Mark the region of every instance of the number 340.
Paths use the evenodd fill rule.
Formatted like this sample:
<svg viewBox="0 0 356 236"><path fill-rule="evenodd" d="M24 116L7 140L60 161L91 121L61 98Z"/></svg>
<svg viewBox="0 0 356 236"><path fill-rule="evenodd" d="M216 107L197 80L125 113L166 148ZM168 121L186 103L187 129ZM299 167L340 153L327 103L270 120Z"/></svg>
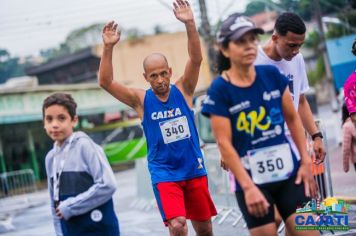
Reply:
<svg viewBox="0 0 356 236"><path fill-rule="evenodd" d="M167 137L169 137L173 134L175 134L175 135L184 133L184 129L183 125L179 125L176 127L167 128L165 129Z"/></svg>

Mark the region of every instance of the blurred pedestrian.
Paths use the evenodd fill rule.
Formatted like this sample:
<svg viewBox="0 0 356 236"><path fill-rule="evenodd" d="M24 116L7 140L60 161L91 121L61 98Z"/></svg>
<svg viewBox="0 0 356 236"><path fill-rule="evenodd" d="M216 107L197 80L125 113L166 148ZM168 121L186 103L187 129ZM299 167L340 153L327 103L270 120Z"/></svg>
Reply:
<svg viewBox="0 0 356 236"><path fill-rule="evenodd" d="M348 118L350 118L350 116L347 108L345 103L343 103L341 111L342 111L341 114L342 123L340 124L343 125L345 123Z"/></svg>
<svg viewBox="0 0 356 236"><path fill-rule="evenodd" d="M345 82L344 85L344 99L345 103L343 107L342 113L343 119L343 167L345 172L348 172L349 168L349 160L354 163L356 171L356 147L355 138L356 133L355 129L356 119L356 70L351 73L351 74ZM355 39L352 46L351 52L356 56L356 39Z"/></svg>
<svg viewBox="0 0 356 236"><path fill-rule="evenodd" d="M305 94L309 89L308 80L306 72L305 63L302 55L299 51L305 40L306 27L302 19L296 14L289 12L285 12L280 15L275 22L274 31L271 37L265 45L258 47L258 54L254 65L262 65L267 64L276 66L280 71L284 75L289 79L289 87L293 100L293 104L301 119L304 128L312 138L316 160L319 164L325 159L325 148L322 141L323 137L322 133L318 129L314 121L313 115L307 100ZM286 134L294 149L298 159L300 158L288 129L286 129Z"/></svg>
<svg viewBox="0 0 356 236"><path fill-rule="evenodd" d="M315 176L319 174L321 175L316 179L324 178L322 172L316 174L315 170L319 169L323 170L324 168L322 163L325 157L325 148L323 142L323 136L316 126L308 101L306 98L305 94L309 89L308 79L306 72L305 63L302 55L299 51L305 40L306 27L302 19L296 14L289 12L285 12L278 17L275 23L274 30L271 37L264 46L258 46L258 54L254 65L265 65L263 64L273 65L277 67L281 73L287 77L289 81L289 89L293 99L293 104L301 119L304 128L311 137L313 145L313 151L314 163L312 167L312 170ZM287 127L286 128L286 135L298 159L300 159L300 156ZM276 214L276 222L278 226L281 220L277 211ZM320 188L325 190L325 186ZM320 183L324 183L322 180Z"/></svg>
<svg viewBox="0 0 356 236"><path fill-rule="evenodd" d="M51 208L55 229L56 235L70 236L75 235L81 236L90 235L105 236L120 235L118 220L114 211L112 196L116 189L116 182L115 177L102 148L92 141L89 136L82 132L72 132L78 120L76 113L77 104L69 94L57 93L48 97L44 100L42 109L43 113L44 127L48 135L54 142L53 149L46 155L46 169L51 202Z"/></svg>
<svg viewBox="0 0 356 236"><path fill-rule="evenodd" d="M9 192L8 183L7 173L5 172L6 173L1 173L0 176L1 189L4 194L4 196L7 196Z"/></svg>
<svg viewBox="0 0 356 236"><path fill-rule="evenodd" d="M185 24L188 38L188 52L189 58L186 65L184 73L174 85L170 83L172 72L164 55L157 53L151 54L143 60L144 78L150 84L151 88L146 90L135 88L129 88L114 80L112 60L113 48L120 39L120 34L115 23L111 22L104 27L103 32L104 51L101 60L99 72L99 82L101 86L121 102L133 108L141 119L147 142L148 154L148 165L154 192L163 221L169 229L170 235L187 235L188 229L186 219L190 219L197 235L212 235L212 228L211 217L217 214L208 189L206 171L199 143L198 133L194 123L194 115L191 109L194 92L198 79L202 57L199 37L190 5L187 1L177 0L173 4L175 17Z"/></svg>
<svg viewBox="0 0 356 236"><path fill-rule="evenodd" d="M349 113L350 117L354 123L355 121L356 123L356 70L354 70L345 82L344 85L344 97L345 103ZM356 57L356 39L355 39L352 46L352 52Z"/></svg>
<svg viewBox="0 0 356 236"><path fill-rule="evenodd" d="M356 172L356 123L350 118L349 113L349 112L346 107L345 103L342 108L343 126L342 124L343 130L343 140L342 144L343 158L343 168L345 172L348 172L350 167L350 161L354 166Z"/></svg>
<svg viewBox="0 0 356 236"><path fill-rule="evenodd" d="M308 201L310 196L316 195L316 187L311 172L311 159L306 150L306 142L300 119L293 107L293 102L288 87L288 79L279 72L274 66L266 65L254 66L257 53L258 38L256 34L263 33L262 29L256 27L250 19L236 13L229 16L221 25L217 40L220 46L217 71L222 74L215 79L208 90L207 97L204 102L202 113L211 118L212 127L223 161L236 178L236 198L251 235L277 235L273 205L276 205L286 223L287 229L295 235L317 235L317 231L295 231L295 212L298 206ZM285 120L302 158L298 160L284 133L284 124Z"/></svg>

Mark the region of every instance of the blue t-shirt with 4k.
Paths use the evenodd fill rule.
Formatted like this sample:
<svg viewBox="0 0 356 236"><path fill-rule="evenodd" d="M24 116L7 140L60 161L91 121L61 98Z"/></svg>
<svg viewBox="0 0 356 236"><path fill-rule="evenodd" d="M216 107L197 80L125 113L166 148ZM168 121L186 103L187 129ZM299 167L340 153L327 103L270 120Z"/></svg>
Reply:
<svg viewBox="0 0 356 236"><path fill-rule="evenodd" d="M183 95L175 85L171 85L169 97L165 102L160 101L150 88L146 92L144 102L144 114L142 123L147 142L148 154L147 153L149 171L151 175L152 184L163 182L172 182L186 180L206 175L206 172L200 147L198 135L194 122L194 114L186 102Z"/></svg>
<svg viewBox="0 0 356 236"><path fill-rule="evenodd" d="M288 143L284 131L284 119L282 111L282 97L285 90L288 85L288 79L284 76L274 66L264 65L259 66L255 66L256 72L256 77L254 82L248 87L240 87L234 85L220 77L214 80L207 92L207 96L203 103L202 113L207 116L214 115L226 117L230 120L232 132L232 143L235 149L241 158L245 158L250 150ZM290 175L291 176L295 175L299 165L295 155L291 149L294 168ZM237 185L238 190L240 185Z"/></svg>

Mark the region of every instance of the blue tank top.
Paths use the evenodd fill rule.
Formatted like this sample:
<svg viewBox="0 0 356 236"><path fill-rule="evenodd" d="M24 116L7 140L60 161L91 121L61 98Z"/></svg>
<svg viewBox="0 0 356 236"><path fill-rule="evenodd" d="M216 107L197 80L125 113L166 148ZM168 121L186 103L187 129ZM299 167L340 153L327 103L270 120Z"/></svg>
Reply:
<svg viewBox="0 0 356 236"><path fill-rule="evenodd" d="M152 184L163 182L172 182L186 180L206 175L206 172L200 148L198 134L194 122L194 114L187 104L181 92L177 89L175 85L171 85L169 97L166 102L161 102L150 88L146 92L144 102L144 114L142 124L146 138L148 152L147 156L148 160L148 168L151 175Z"/></svg>

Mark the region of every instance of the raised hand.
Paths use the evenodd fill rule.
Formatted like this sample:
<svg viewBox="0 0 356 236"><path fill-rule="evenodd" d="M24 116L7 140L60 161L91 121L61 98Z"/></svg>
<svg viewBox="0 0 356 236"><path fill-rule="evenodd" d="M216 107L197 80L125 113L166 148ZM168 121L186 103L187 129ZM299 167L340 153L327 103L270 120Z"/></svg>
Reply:
<svg viewBox="0 0 356 236"><path fill-rule="evenodd" d="M102 34L104 45L108 45L113 46L120 40L120 35L121 33L119 29L118 31L118 24L117 24L113 21L111 21L104 26Z"/></svg>
<svg viewBox="0 0 356 236"><path fill-rule="evenodd" d="M194 20L193 12L192 11L190 5L188 1L179 0L175 0L173 3L174 8L173 11L175 15L178 20L184 23Z"/></svg>

